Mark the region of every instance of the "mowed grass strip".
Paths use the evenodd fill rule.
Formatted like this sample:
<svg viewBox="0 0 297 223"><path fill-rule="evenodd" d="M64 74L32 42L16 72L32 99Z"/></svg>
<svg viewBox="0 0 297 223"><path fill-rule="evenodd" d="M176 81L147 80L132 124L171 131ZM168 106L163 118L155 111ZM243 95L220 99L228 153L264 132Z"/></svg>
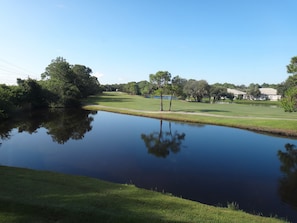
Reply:
<svg viewBox="0 0 297 223"><path fill-rule="evenodd" d="M146 98L139 96L134 96L119 92L104 92L103 94L90 97L84 101L84 108L92 110L101 110L149 117L173 120L199 123L221 125L242 128L251 130L260 131L289 136L297 136L297 113L288 113L279 107L247 105L248 104L212 104L206 103L188 102L180 100L173 100L171 112L168 112L169 104L168 100L163 101L164 107L164 111L160 113L160 99Z"/></svg>
<svg viewBox="0 0 297 223"><path fill-rule="evenodd" d="M26 169L0 166L0 222L7 223L32 222L58 222L62 223L91 222L133 222L168 222L181 222L185 223L198 222L224 222L228 223L233 222L270 222L268 223L285 222L279 219L248 214L242 211L230 208L214 207L156 192L137 188L132 185L115 184L91 178L67 175L42 171L37 171Z"/></svg>

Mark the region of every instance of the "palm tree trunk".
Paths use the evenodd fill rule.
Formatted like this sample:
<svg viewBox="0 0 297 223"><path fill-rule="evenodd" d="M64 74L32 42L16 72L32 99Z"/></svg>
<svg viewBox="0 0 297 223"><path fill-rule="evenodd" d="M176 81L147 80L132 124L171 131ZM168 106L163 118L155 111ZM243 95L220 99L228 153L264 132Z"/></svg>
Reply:
<svg viewBox="0 0 297 223"><path fill-rule="evenodd" d="M172 95L171 95L169 107L168 111L171 111L172 101Z"/></svg>
<svg viewBox="0 0 297 223"><path fill-rule="evenodd" d="M163 111L163 99L162 90L160 93L160 111Z"/></svg>

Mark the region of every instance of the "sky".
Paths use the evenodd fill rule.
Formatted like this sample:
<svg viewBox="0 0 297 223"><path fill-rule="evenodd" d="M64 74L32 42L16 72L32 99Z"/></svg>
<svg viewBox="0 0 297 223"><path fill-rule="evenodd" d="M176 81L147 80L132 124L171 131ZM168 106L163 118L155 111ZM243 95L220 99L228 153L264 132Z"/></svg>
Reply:
<svg viewBox="0 0 297 223"><path fill-rule="evenodd" d="M206 80L209 84L220 83L232 83L237 85L255 83L261 84L265 83L277 84L286 80L290 74L286 73L286 67L293 56L297 56L297 30L296 26L297 16L297 0L24 0L0 0L0 83L15 84L17 78L27 79L28 77L39 80L41 75L52 60L60 56L67 60L70 65L79 64L84 65L92 69L92 75L96 76L101 84L127 83L133 81L149 80L149 75L161 71L169 71L173 77L178 75L184 79Z"/></svg>

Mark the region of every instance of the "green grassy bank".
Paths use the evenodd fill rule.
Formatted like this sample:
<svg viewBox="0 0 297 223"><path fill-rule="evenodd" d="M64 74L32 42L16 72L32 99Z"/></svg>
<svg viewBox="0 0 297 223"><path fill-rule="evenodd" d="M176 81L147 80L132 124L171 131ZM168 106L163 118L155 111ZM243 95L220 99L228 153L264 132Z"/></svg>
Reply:
<svg viewBox="0 0 297 223"><path fill-rule="evenodd" d="M133 96L119 92L105 92L101 95L93 96L84 101L84 108L91 110L101 110L149 117L180 121L193 122L220 125L240 128L288 136L297 136L297 113L286 113L282 108L278 107L248 105L246 104L216 104L189 102L178 100L173 101L171 112L168 112L169 104L169 100L164 100L164 111L160 113L160 99L145 98L141 96Z"/></svg>
<svg viewBox="0 0 297 223"><path fill-rule="evenodd" d="M115 184L91 178L59 174L50 172L32 170L0 166L0 222L11 223L28 222L32 223L37 222L57 222L61 223L66 222L72 223L79 222L144 222L177 222L181 223L200 222L224 222L228 223L233 222L245 222L249 223L254 222L285 222L278 219L247 214L242 211L230 208L214 207L164 194L137 188L132 185Z"/></svg>

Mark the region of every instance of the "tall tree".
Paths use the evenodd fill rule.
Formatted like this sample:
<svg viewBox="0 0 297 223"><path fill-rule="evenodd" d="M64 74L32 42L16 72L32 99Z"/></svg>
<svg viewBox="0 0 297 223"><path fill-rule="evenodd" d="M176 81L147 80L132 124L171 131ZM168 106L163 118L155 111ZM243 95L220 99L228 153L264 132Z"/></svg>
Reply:
<svg viewBox="0 0 297 223"><path fill-rule="evenodd" d="M166 87L171 79L171 74L167 71L159 71L155 74L150 74L149 79L150 77L150 82L159 90L160 96L160 111L163 111L163 92Z"/></svg>
<svg viewBox="0 0 297 223"><path fill-rule="evenodd" d="M73 77L75 76L73 72L69 63L62 57L57 57L57 58L51 61L51 65L50 63L46 68L44 73L40 75L43 80L49 78L49 79L61 81L67 83L73 83L75 78Z"/></svg>
<svg viewBox="0 0 297 223"><path fill-rule="evenodd" d="M174 96L181 96L183 93L183 88L186 82L186 79L184 79L180 77L178 75L174 77L173 77L170 84L168 86L171 93L169 108L169 111L171 111L172 104L172 100Z"/></svg>
<svg viewBox="0 0 297 223"><path fill-rule="evenodd" d="M73 66L71 66L71 69L74 75L73 76L73 84L78 88L80 92L82 97L84 98L90 95L92 95L100 92L100 85L96 77L92 76L91 77L92 71L90 68L83 65L79 65L77 64Z"/></svg>
<svg viewBox="0 0 297 223"><path fill-rule="evenodd" d="M71 68L70 64L62 57L58 57L54 60L46 67L45 72L41 76L43 80L46 80L45 86L47 90L55 94L57 97L52 97L51 106L54 107L71 107L80 105L79 99L81 94L78 88L75 84L76 79L75 78L75 74Z"/></svg>
<svg viewBox="0 0 297 223"><path fill-rule="evenodd" d="M282 94L283 97L281 101L282 105L282 106L286 112L296 112L297 110L297 56L293 56L295 57L292 57L289 65L287 65L287 73L290 73L294 75L289 76L285 82L278 88L278 93Z"/></svg>
<svg viewBox="0 0 297 223"><path fill-rule="evenodd" d="M287 65L287 73L293 73L291 74L296 75L297 73L297 56L293 56L295 57L292 57L289 65Z"/></svg>

